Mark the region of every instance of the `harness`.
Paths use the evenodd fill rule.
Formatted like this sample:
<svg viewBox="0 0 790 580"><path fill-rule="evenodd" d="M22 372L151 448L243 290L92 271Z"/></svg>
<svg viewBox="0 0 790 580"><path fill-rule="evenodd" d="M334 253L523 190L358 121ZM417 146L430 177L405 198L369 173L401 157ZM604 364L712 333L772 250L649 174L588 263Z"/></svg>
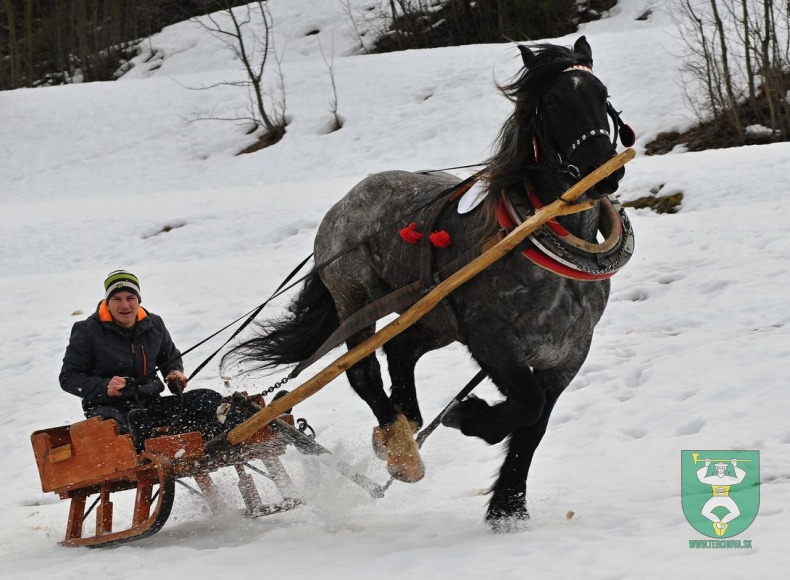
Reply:
<svg viewBox="0 0 790 580"><path fill-rule="evenodd" d="M543 207L536 193L528 186L526 195L503 191L496 210L497 219L504 232L485 241L454 260L440 271L434 271L434 249L430 241L430 235L441 214L449 204L458 201L457 210L463 214L474 210L483 200L488 190L487 184L481 180L484 170L461 182L440 198L419 233L420 252L418 280L387 295L365 306L344 320L334 332L312 356L295 367L289 378L294 377L350 337L385 316L411 306L445 277L458 270L473 260L537 211ZM605 240L601 243L592 243L574 236L555 220L551 220L528 237L530 246L522 251L523 255L537 265L563 277L583 281L597 281L610 278L628 262L634 251L634 239L632 227L622 206L614 196L610 195L601 200L601 212L597 229ZM539 141L544 141L540 112L536 111L533 120L533 142L536 165L531 169L566 173L579 180L579 169L568 160L578 147L589 139L600 137L611 138L608 128L596 129L582 135L572 144L565 158L557 151L558 167L543 167L538 164ZM635 142L635 132L624 123L611 103L607 102L607 111L615 126L613 143L616 147L618 136L625 147L630 147ZM457 335L458 328L457 316L450 296L441 302ZM562 72L579 71L592 73L592 68L577 64Z"/></svg>
<svg viewBox="0 0 790 580"><path fill-rule="evenodd" d="M603 238L602 243L591 243L572 234L555 220L550 220L528 237L530 245L520 253L537 265L561 276L582 281L597 281L612 277L630 260L634 250L634 234L629 220L621 204L612 194L601 199L601 210L597 229ZM525 194L503 191L500 196L496 212L499 224L505 231L510 232L543 207L534 189L528 187Z"/></svg>
<svg viewBox="0 0 790 580"><path fill-rule="evenodd" d="M433 247L429 240L429 235L433 230L436 222L446 206L456 200L469 190L473 183L472 179L467 179L457 185L439 199L429 218L421 229L419 268L419 275L417 280L388 294L381 298L370 303L343 320L341 324L311 356L296 366L289 377L294 377L347 339L383 317L411 306L421 298L443 279L467 265L487 250L499 240L499 236L494 236L456 258L438 271L434 271ZM457 318L451 302L445 298L440 304L447 312L455 333L458 334ZM474 178L483 173L479 172Z"/></svg>
<svg viewBox="0 0 790 580"><path fill-rule="evenodd" d="M471 212L484 198L488 190L477 181L484 170L425 202L419 209L440 201L422 230L422 240L420 256L419 279L364 307L345 319L340 326L311 357L297 366L292 373L269 390L274 390L353 335L386 315L408 307L418 300L444 278L459 270L489 249L505 236L503 231L485 240L438 271L434 272L432 247L428 242L433 227L445 207L451 202L459 199L459 213ZM603 202L603 210L599 228L606 238L604 244L591 244L572 235L553 220L530 238L536 248L547 247L545 260L529 248L521 252L536 263L558 274L581 280L597 280L610 277L624 265L633 253L633 233L628 219L616 198L609 196ZM243 330L272 299L319 271L323 267L366 243L367 238L354 244L315 268L292 284L286 287L289 282L312 256L312 254L292 271L270 298L247 314L240 317L184 352L182 356L195 349L243 318L248 318L224 344L199 365L189 378L193 377L229 342ZM566 160L587 139L599 136L610 136L608 129L598 129L580 136L570 148L565 160L558 151L559 166L538 166L538 141L542 140L542 122L539 109L533 118L533 141L536 165L530 168L534 170L568 174L577 180L581 178L578 168ZM520 210L513 198L503 192L497 211L497 218L504 231L510 231L531 214ZM630 147L635 142L635 132L624 123L617 112L607 100L607 112L616 126L612 140L615 147L618 136L625 147ZM449 311L451 322L457 331L457 318L449 298L442 302ZM592 69L583 65L574 65L562 72L578 70L592 73ZM540 235L547 229L553 231L558 230L558 240ZM473 201L462 208L467 193L475 193ZM530 213L541 208L535 195L537 202L530 205ZM137 383L156 373L155 369L133 383ZM588 262L575 260L573 255L580 255ZM557 247L551 251L553 241Z"/></svg>
<svg viewBox="0 0 790 580"><path fill-rule="evenodd" d="M557 168L572 175L577 180L581 178L578 167L569 161L577 148L587 141L599 137L611 138L612 146L616 148L618 140L626 147L630 147L634 145L636 138L634 130L622 120L619 113L607 99L606 107L607 113L611 119L615 130L611 135L608 127L595 129L583 133L573 142L563 156L559 151L555 151ZM548 151L552 149L548 144L544 136L542 114L538 105L532 118L533 144L535 163L539 164L539 151L544 148ZM569 66L562 73L579 71L595 75L591 67L581 64ZM547 161L551 163L553 156L549 155Z"/></svg>

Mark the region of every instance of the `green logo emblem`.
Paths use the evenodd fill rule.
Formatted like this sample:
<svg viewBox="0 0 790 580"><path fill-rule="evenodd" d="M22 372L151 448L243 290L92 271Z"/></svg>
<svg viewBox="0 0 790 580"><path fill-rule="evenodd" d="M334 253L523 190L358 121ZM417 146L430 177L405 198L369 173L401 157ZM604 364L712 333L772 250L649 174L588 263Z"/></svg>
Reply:
<svg viewBox="0 0 790 580"><path fill-rule="evenodd" d="M697 531L711 538L730 538L743 532L755 520L759 507L760 491L759 470L760 462L759 451L700 450L700 451L681 451L682 503L683 511L687 520Z"/></svg>

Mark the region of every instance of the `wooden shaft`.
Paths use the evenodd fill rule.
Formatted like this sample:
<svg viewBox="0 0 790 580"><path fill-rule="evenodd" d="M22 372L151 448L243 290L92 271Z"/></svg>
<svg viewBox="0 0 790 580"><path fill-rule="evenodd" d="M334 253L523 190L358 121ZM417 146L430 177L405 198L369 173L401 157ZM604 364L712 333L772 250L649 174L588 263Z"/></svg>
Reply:
<svg viewBox="0 0 790 580"><path fill-rule="evenodd" d="M631 149L627 149L598 168L567 190L559 199L539 210L516 228L498 243L466 266L445 279L403 314L370 337L340 357L305 383L283 396L273 401L264 409L237 426L227 434L227 441L235 445L245 440L290 408L313 395L346 370L418 321L451 292L509 253L530 234L550 219L579 211L575 205L567 205L583 193L634 158L635 152Z"/></svg>

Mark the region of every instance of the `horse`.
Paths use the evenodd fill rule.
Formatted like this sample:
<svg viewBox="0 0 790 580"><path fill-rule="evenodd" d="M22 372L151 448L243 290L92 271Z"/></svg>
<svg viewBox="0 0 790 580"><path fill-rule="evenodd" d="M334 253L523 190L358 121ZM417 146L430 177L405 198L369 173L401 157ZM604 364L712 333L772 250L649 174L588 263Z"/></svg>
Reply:
<svg viewBox="0 0 790 580"><path fill-rule="evenodd" d="M465 203L465 213L451 206L436 214L430 200L457 187L461 179L445 172L388 171L367 176L331 208L320 224L315 239L315 262L323 265L315 276L309 277L283 317L259 323L258 335L235 346L222 361L234 356L261 369L296 364L310 357L342 322L362 309L419 278L420 248L410 238L421 224L444 234L442 243L431 249L436 270L442 272L458 257L474 251L502 229L503 202L512 221L523 218L518 209L549 204L580 179L616 155L617 134L626 146L633 144L633 135L609 102L606 86L592 73L592 50L583 35L571 48L555 45L519 46L524 67L509 84L498 87L514 104L513 112L502 127L477 189L479 203ZM550 229L563 229L575 242L550 264L527 256L541 238L527 242L457 289L438 307L384 345L392 388L387 396L376 354L368 355L345 371L352 389L367 403L378 422L372 436L377 454L387 459L390 474L404 481L418 481L425 472L413 434L424 424L416 396L415 363L426 353L459 341L505 397L495 405L470 395L447 411L441 423L493 445L507 439L507 453L490 494L485 520L494 531L511 531L528 519L526 483L533 456L541 440L558 397L578 373L589 352L594 328L605 310L610 290L609 278L633 250L630 228L612 196L624 174L622 167L580 197L595 202L590 210L557 218ZM375 322L370 322L345 340L349 350L375 333ZM543 225L544 240L565 243ZM408 216L395 228L392 216ZM609 116L614 122L614 139L609 130ZM608 242L598 242L599 229ZM603 261L604 271L593 271ZM573 258L582 265L574 270Z"/></svg>

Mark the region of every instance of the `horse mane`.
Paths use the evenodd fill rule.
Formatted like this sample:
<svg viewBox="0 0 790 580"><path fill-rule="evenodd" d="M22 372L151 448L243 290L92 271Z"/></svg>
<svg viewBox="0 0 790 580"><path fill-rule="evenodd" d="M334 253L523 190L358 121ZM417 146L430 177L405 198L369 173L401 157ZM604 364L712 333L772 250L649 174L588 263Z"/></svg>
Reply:
<svg viewBox="0 0 790 580"><path fill-rule="evenodd" d="M549 44L540 44L530 48L535 53L528 66L523 68L510 83L496 86L504 96L514 103L514 110L501 128L494 144L495 152L487 161L488 169L487 180L489 185L486 203L486 214L494 220L495 209L499 194L503 189L523 186L525 177L529 176L528 166L535 164L535 153L533 143L533 121L541 96L553 80L569 67L576 65L593 66L589 57L578 53L567 47Z"/></svg>

